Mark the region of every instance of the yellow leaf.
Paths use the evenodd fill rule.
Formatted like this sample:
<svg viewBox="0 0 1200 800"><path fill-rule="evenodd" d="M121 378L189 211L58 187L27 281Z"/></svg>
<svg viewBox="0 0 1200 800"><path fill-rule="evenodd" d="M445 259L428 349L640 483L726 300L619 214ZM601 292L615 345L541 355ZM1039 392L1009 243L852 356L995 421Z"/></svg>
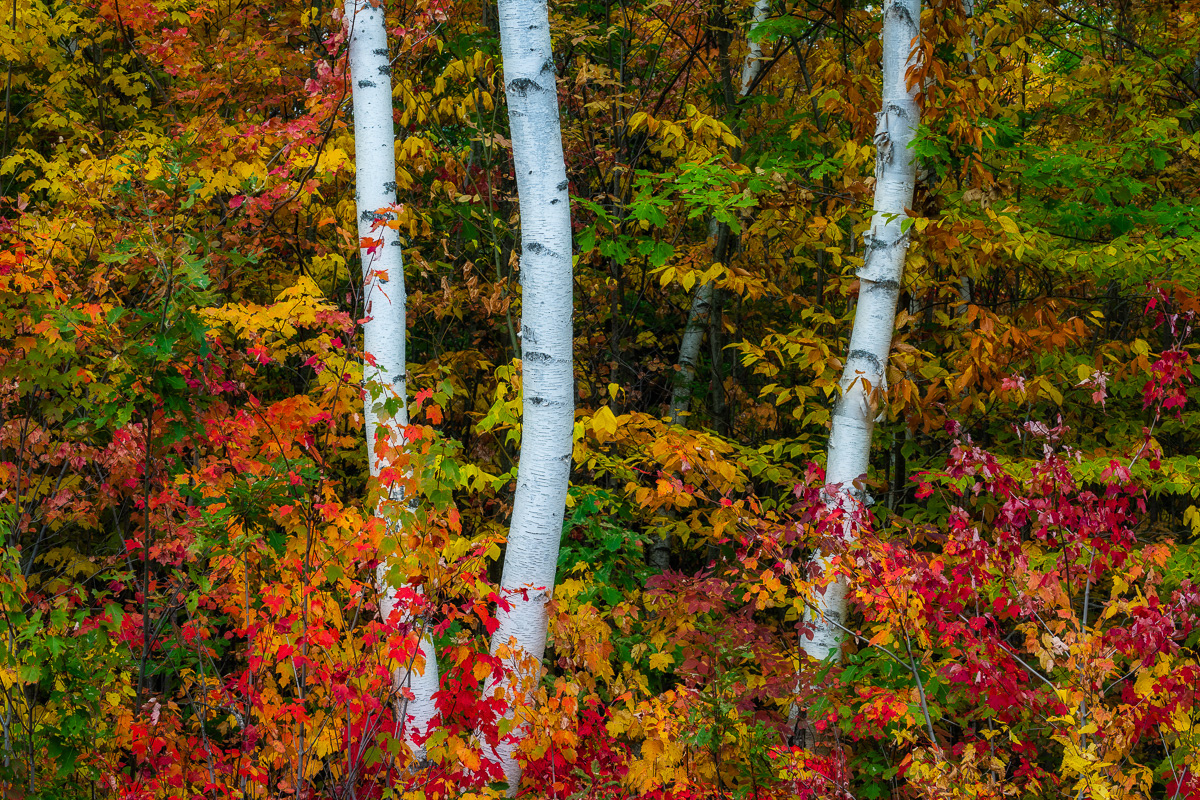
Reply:
<svg viewBox="0 0 1200 800"><path fill-rule="evenodd" d="M1143 668L1139 673L1135 683L1135 692L1140 697L1149 697L1155 684L1155 677L1151 671Z"/></svg>
<svg viewBox="0 0 1200 800"><path fill-rule="evenodd" d="M628 730L634 720L633 716L628 710L619 710L612 714L606 725L609 735L616 737L620 736Z"/></svg>
<svg viewBox="0 0 1200 800"><path fill-rule="evenodd" d="M673 659L671 655L659 652L651 654L649 658L649 665L651 669L663 671L670 667L673 663Z"/></svg>
<svg viewBox="0 0 1200 800"><path fill-rule="evenodd" d="M603 434L609 437L615 435L618 427L617 421L611 410L608 406L604 406L597 411L593 416L592 423L593 430L599 434Z"/></svg>
<svg viewBox="0 0 1200 800"><path fill-rule="evenodd" d="M1062 762L1062 769L1065 773L1077 775L1083 775L1088 773L1090 764L1088 760L1078 751L1077 747L1071 747L1064 755Z"/></svg>
<svg viewBox="0 0 1200 800"><path fill-rule="evenodd" d="M1183 517L1185 523L1190 525L1194 534L1200 535L1200 510L1195 506L1189 506L1185 511Z"/></svg>

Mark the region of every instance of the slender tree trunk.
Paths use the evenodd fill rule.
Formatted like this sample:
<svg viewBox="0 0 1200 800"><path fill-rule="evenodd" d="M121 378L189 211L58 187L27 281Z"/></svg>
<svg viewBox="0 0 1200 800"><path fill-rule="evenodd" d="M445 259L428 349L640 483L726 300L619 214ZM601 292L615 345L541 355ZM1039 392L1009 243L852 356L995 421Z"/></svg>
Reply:
<svg viewBox="0 0 1200 800"><path fill-rule="evenodd" d="M959 317L965 320L969 306L974 300L973 283L971 277L965 273L959 276L959 304L956 310ZM970 46L966 55L967 62L973 72L979 44L978 38L973 29L969 33ZM975 0L962 0L962 10L965 19L970 23L974 16Z"/></svg>
<svg viewBox="0 0 1200 800"><path fill-rule="evenodd" d="M385 224L394 218L396 202L395 153L390 64L383 3L374 6L370 0L347 0L344 10L349 29L349 55L355 127L356 203L362 257L365 301L364 348L368 358L364 364L366 437L371 476L378 479L386 463L376 455L377 436L394 448L404 445L403 428L407 425L405 284L401 242L397 231ZM416 758L424 758L424 747L416 743L414 736L426 734L435 710L433 695L439 688L435 648L428 634L419 639L425 667L417 670L415 663L397 670L392 681L398 695L397 717L405 723L404 738ZM387 561L378 570L380 617L389 618L397 606L397 592L387 579ZM390 399L398 401L396 412L388 419L380 419L381 404ZM394 502L403 502L403 488L396 489L390 499ZM413 624L413 614L401 609L401 621Z"/></svg>
<svg viewBox="0 0 1200 800"><path fill-rule="evenodd" d="M864 236L864 264L858 271L860 290L846 363L841 381L842 395L835 408L828 447L826 483L828 502L845 510L849 518L870 499L852 483L867 472L873 427L886 399L886 370L909 237L901 229L912 201L916 175L916 161L909 147L920 121L915 88L905 88L909 56L919 35L921 0L885 0L883 7L883 91L875 138L877 151L874 211L870 232ZM802 639L801 647L814 660L840 660L847 582L840 576L816 600L816 607L809 620L814 630L812 640ZM819 553L813 558L823 574L832 566L830 553ZM854 535L853 528L846 528L847 538Z"/></svg>
<svg viewBox="0 0 1200 800"><path fill-rule="evenodd" d="M672 426L683 424L683 417L689 409L698 358L701 345L707 331L708 321L713 295L713 282L705 282L698 287L693 295L687 323L681 342L669 413L669 422Z"/></svg>
<svg viewBox="0 0 1200 800"><path fill-rule="evenodd" d="M693 297L677 361L678 367L676 384L673 390L669 418L672 425L681 424L681 419L689 410L696 363L708 326L713 297L713 286L711 282L705 282L697 287ZM763 68L761 44L751 39L742 69L738 98L744 98L753 86ZM726 259L729 247L729 227L715 222L710 225L710 236L714 242L714 261L722 262ZM752 35L757 26L769 17L769 0L757 0L749 30Z"/></svg>
<svg viewBox="0 0 1200 800"><path fill-rule="evenodd" d="M746 57L742 68L739 97L745 97L753 86L763 68L763 54L761 43L753 39L749 39ZM751 37L758 25L767 20L770 12L770 0L757 0L753 10L749 33Z"/></svg>
<svg viewBox="0 0 1200 800"><path fill-rule="evenodd" d="M678 357L669 411L669 424L673 426L684 424L684 417L689 411L696 369L702 344L709 328L715 288L710 280L697 286L693 295ZM751 40L748 44L747 54L742 67L739 97L745 97L762 71L762 49L759 42ZM650 566L659 571L668 570L672 538L668 534L656 538L651 542L647 559ZM710 236L714 241L714 262L725 262L730 232L727 225L710 223ZM757 0L753 13L750 32L769 17L770 0Z"/></svg>
<svg viewBox="0 0 1200 800"><path fill-rule="evenodd" d="M680 424L681 418L689 410L696 363L707 328L713 297L713 286L711 282L705 282L697 287L693 297L677 361L679 378L673 390L669 418L672 425ZM751 39L741 73L739 98L744 98L754 84L763 68L761 44ZM714 260L720 262L727 258L729 232L728 227L714 222L710 227L710 236L714 242ZM769 0L758 0L755 6L749 33L769 17Z"/></svg>
<svg viewBox="0 0 1200 800"><path fill-rule="evenodd" d="M521 256L523 388L522 438L515 499L501 582L501 595L511 607L497 609L498 627L492 639L492 653L501 656L510 667L502 685L487 689L506 693L510 718L516 705L526 702L540 678L548 625L546 604L553 594L571 462L574 404L572 308L572 237L567 177L563 152L546 0L499 0L498 9L504 74L520 212L522 240ZM507 777L510 795L516 794L521 772L513 753L524 731L520 725L497 748L496 756Z"/></svg>

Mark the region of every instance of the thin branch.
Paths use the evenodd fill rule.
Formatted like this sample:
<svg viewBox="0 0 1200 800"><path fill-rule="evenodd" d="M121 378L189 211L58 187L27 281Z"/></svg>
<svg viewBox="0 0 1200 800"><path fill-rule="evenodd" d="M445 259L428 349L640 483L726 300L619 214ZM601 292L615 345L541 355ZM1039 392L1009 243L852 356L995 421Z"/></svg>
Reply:
<svg viewBox="0 0 1200 800"><path fill-rule="evenodd" d="M1070 15L1052 2L1047 2L1048 7L1065 20L1095 32L1103 36L1107 34L1146 56L1156 63L1162 63L1164 56L1155 53L1118 32L1105 30L1096 25L1084 21ZM1170 67L1166 67L1167 71L1180 81L1194 97L1200 98L1200 91L1180 72Z"/></svg>

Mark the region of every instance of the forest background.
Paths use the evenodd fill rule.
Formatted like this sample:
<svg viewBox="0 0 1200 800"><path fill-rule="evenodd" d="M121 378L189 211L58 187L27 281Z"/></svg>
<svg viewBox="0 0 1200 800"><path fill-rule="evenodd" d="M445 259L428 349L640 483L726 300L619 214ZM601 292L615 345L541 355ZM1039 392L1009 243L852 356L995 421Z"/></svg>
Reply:
<svg viewBox="0 0 1200 800"><path fill-rule="evenodd" d="M391 474L372 479L364 440L363 303L344 14L338 5L237 0L14 0L3 9L4 117L0 145L0 508L3 512L0 785L8 798L310 797L345 798L492 796L505 790L493 748L516 730L528 797L1197 797L1200 472L1196 451L1197 188L1200 184L1200 4L1189 0L934 0L924 8L907 78L921 105L916 196L904 219L909 250L869 470L857 487L875 501L848 521L823 491L825 451L854 312L873 193L880 89L880 5L850 0L554 2L549 14L574 233L575 404L574 457L542 679L513 709L487 691L510 666L490 649L522 435L520 229L495 6L463 0L402 0L386 7L396 131L396 221L407 269L409 423ZM823 588L838 574L851 586L839 658L815 661L802 652ZM396 675L436 660L441 680L434 726L413 736L397 713ZM407 610L380 615L378 574ZM408 496L385 525L376 510L399 485ZM405 410L368 390L386 418ZM705 345L681 359L688 333Z"/></svg>

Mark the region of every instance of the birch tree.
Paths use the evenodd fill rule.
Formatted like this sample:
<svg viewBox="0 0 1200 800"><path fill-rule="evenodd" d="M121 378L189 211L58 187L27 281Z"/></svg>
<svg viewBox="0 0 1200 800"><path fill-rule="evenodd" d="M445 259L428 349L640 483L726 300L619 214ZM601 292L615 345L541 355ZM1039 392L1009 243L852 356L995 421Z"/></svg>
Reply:
<svg viewBox="0 0 1200 800"><path fill-rule="evenodd" d="M346 0L345 15L349 31L349 59L354 118L357 226L360 239L365 301L364 344L365 426L370 474L377 481L390 460L376 451L379 439L390 445L384 452L395 452L405 444L403 430L407 426L405 281L401 242L397 229L386 224L396 218L395 144L392 108L391 73L383 3L373 4L371 0ZM429 635L420 636L419 657L396 670L392 682L398 696L396 717L404 722L404 739L417 759L424 757L424 749L415 739L426 733L435 712L434 694L439 686L435 648ZM377 572L380 616L386 620L398 609L397 589L388 575L391 565L386 559ZM393 509L405 500L402 486L390 492ZM391 529L392 539L397 532L381 504L376 512ZM409 611L399 609L402 624L418 622ZM396 411L381 415L385 404Z"/></svg>
<svg viewBox="0 0 1200 800"><path fill-rule="evenodd" d="M707 327L713 292L712 281L707 281L698 286L693 296L688 318L677 361L678 369L678 380L673 390L669 414L670 425L679 425L690 407L691 384L694 379L696 364ZM769 17L769 0L758 0L755 5L749 31L751 36L742 70L738 98L745 98L757 79L763 68L761 43L752 38L755 28ZM721 258L720 252L723 248L718 225L714 223L710 228L710 237L715 243L714 252Z"/></svg>
<svg viewBox="0 0 1200 800"><path fill-rule="evenodd" d="M886 370L909 237L903 224L912 203L916 177L916 159L910 147L920 121L916 87L909 87L906 76L919 36L921 0L884 0L882 36L882 98L874 141L876 149L876 181L872 221L864 239L864 264L858 271L860 290L841 384L841 396L834 410L827 454L826 491L829 505L839 507L850 521L870 499L853 483L867 472L873 428L886 402ZM848 585L840 576L816 598L810 618L814 637L800 641L803 649L813 659L839 661ZM832 555L822 551L813 558L824 575L832 568ZM845 532L848 538L855 534L849 522Z"/></svg>
<svg viewBox="0 0 1200 800"><path fill-rule="evenodd" d="M683 425L683 418L689 411L694 380L701 347L709 326L714 290L713 282L706 281L698 285L693 295L676 365L675 382L672 392L668 417L670 426ZM747 54L743 63L738 98L745 98L763 70L762 44L753 38L754 29L769 17L770 0L757 0L753 10L749 32ZM671 548L671 535L664 535L652 540L647 562L658 571L668 570ZM710 238L713 242L714 261L725 261L730 234L727 226L710 221Z"/></svg>
<svg viewBox="0 0 1200 800"><path fill-rule="evenodd" d="M508 603L497 610L498 626L492 638L492 654L502 657L510 668L505 682L488 690L506 692L510 717L539 680L548 627L546 603L552 597L570 472L574 418L572 240L568 186L560 129L555 67L552 56L547 3L543 0L499 0L498 11L505 84L518 193L521 228L520 274L522 306L521 330L523 374L522 437L515 499L501 582L501 595ZM508 781L510 795L516 792L521 770L513 754L524 728L518 719L514 733L501 742L496 755Z"/></svg>

